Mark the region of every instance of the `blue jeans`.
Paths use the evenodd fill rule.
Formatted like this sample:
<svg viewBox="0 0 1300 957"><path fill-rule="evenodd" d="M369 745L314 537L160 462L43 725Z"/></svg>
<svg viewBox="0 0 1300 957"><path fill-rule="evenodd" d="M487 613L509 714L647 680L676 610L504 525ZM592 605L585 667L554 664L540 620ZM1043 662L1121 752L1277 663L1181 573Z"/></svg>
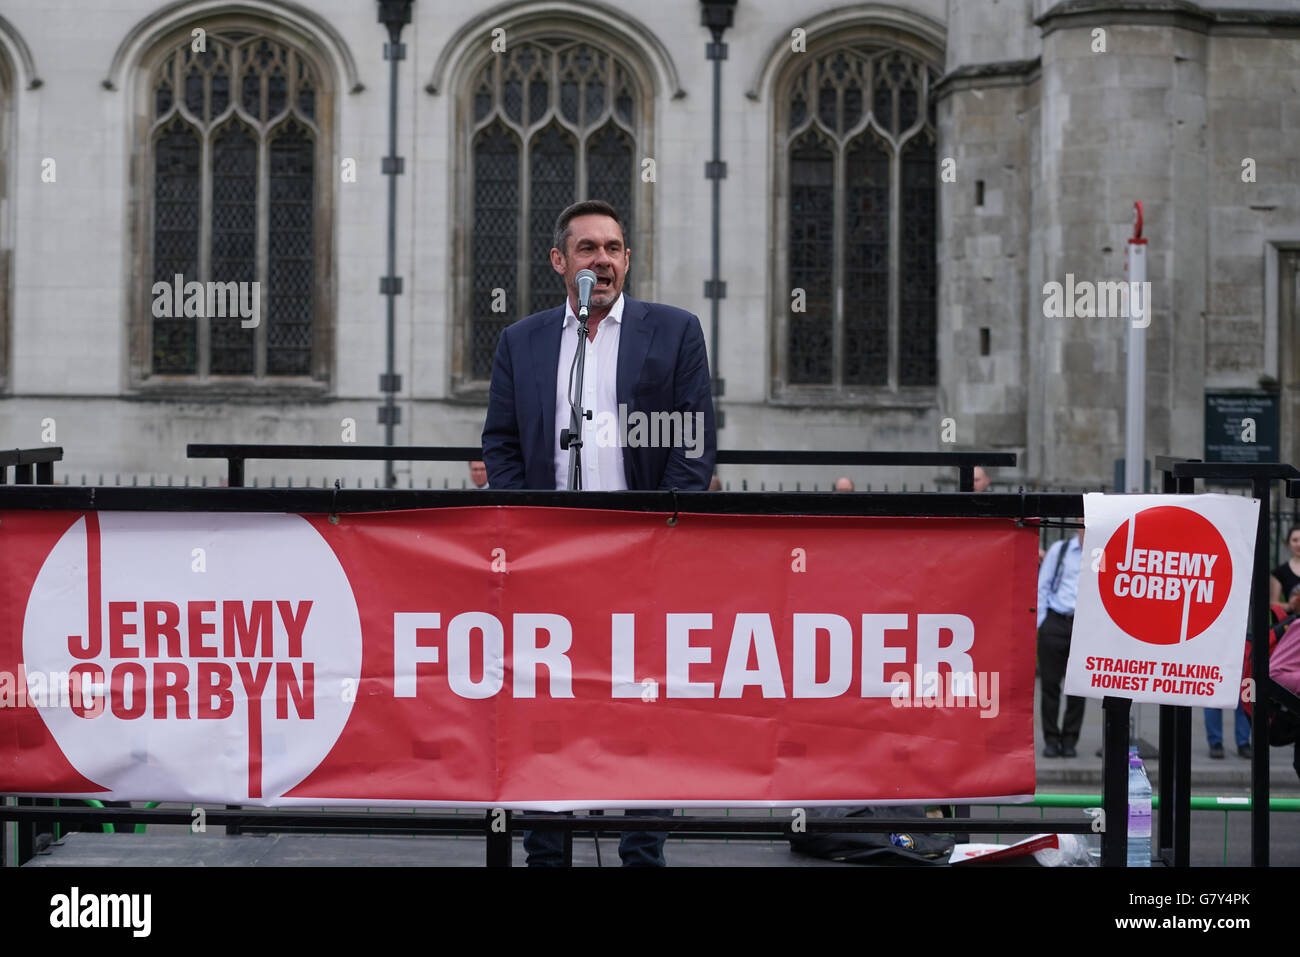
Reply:
<svg viewBox="0 0 1300 957"><path fill-rule="evenodd" d="M663 850L668 832L623 832L620 839L619 852L624 866L666 866ZM563 867L563 831L524 831L524 848L527 853L527 865L531 867ZM674 810L670 809L642 809L626 812L638 816L672 817Z"/></svg>
<svg viewBox="0 0 1300 957"><path fill-rule="evenodd" d="M1211 747L1223 744L1223 724L1222 711L1215 709L1204 709L1207 742ZM1239 700L1234 715L1234 731L1237 747L1240 748L1250 743L1251 733L1251 725L1249 717L1246 713L1243 705Z"/></svg>

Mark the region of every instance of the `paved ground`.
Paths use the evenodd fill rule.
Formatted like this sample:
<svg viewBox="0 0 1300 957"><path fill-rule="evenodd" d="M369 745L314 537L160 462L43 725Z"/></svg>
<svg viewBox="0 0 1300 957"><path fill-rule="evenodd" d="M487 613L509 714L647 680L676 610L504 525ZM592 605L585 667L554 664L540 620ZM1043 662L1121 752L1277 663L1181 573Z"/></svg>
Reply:
<svg viewBox="0 0 1300 957"><path fill-rule="evenodd" d="M1088 699L1076 759L1041 757L1044 744L1038 720L1035 724L1038 792L1075 792L1101 789L1101 760L1096 754L1102 742L1102 710L1100 701ZM1193 711L1192 742L1192 785L1195 794L1249 795L1251 761L1237 756L1233 731L1233 712L1223 712L1226 758L1210 759L1205 730L1203 708ZM1293 766L1294 747L1270 748L1270 783L1273 796L1300 796L1300 780ZM1132 711L1134 732L1137 738L1154 748L1159 740L1159 706L1134 704ZM1159 777L1159 761L1151 758L1144 761L1154 786Z"/></svg>

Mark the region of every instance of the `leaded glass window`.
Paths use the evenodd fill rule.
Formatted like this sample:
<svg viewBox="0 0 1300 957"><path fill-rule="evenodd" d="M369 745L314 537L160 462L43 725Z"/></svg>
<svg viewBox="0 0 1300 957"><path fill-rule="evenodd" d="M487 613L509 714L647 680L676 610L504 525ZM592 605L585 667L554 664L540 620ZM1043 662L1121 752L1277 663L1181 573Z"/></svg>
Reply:
<svg viewBox="0 0 1300 957"><path fill-rule="evenodd" d="M274 38L236 30L207 33L206 50L195 52L187 40L168 52L152 70L149 87L151 204L150 283L200 282L205 290L203 314L158 316L152 292L145 305L151 319L149 372L155 375L274 377L313 375L317 305L316 194L320 172L328 166L316 113L321 84L315 64L291 45ZM232 304L252 308L254 282L261 284L256 326Z"/></svg>
<svg viewBox="0 0 1300 957"><path fill-rule="evenodd" d="M472 75L466 105L470 116L471 238L469 242L470 300L462 379L481 383L490 378L492 360L502 328L522 317L563 303L563 278L552 270L549 259L555 221L561 210L581 198L602 199L612 204L623 218L628 246L633 246L634 188L638 171L634 161L640 93L629 67L612 54L586 41L539 39L513 44L507 52L493 56ZM633 277L629 274L624 291L632 293Z"/></svg>
<svg viewBox="0 0 1300 957"><path fill-rule="evenodd" d="M910 386L933 386L937 380L935 226L936 137L930 89L938 75L919 59L898 50L841 47L816 57L784 86L779 165L786 182L778 193L785 208L784 282L777 298L789 312L780 328L783 385L851 394Z"/></svg>

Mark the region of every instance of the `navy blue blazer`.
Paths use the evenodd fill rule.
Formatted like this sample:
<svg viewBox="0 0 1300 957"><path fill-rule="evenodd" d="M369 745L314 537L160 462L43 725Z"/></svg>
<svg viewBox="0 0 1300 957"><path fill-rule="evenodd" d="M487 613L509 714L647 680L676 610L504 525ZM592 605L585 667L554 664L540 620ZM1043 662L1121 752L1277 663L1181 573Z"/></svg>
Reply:
<svg viewBox="0 0 1300 957"><path fill-rule="evenodd" d="M691 458L684 447L624 446L623 457L628 489L643 490L669 489L708 490L716 459L716 436L709 369L701 326L697 316L672 306L641 302L625 296L616 372L616 400L632 413L675 412L704 414L703 454ZM494 358L488 408L482 435L483 457L492 489L555 489L556 393L559 356L565 308L561 306L526 317L503 330Z"/></svg>

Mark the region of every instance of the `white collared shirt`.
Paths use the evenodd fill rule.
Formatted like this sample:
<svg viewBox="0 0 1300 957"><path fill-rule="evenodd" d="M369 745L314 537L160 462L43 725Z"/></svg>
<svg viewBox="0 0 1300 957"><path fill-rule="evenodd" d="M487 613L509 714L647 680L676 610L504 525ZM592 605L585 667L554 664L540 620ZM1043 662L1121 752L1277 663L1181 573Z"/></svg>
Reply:
<svg viewBox="0 0 1300 957"><path fill-rule="evenodd" d="M1081 541L1076 533L1050 547L1039 569L1038 584L1037 617L1038 626L1041 627L1049 609L1061 615L1074 615L1076 606L1078 581L1082 556ZM1060 573L1056 574L1058 561L1060 565Z"/></svg>
<svg viewBox="0 0 1300 957"><path fill-rule="evenodd" d="M618 350L625 297L621 294L608 313L596 327L595 339L584 341L584 392L582 407L592 412L592 418L583 421L582 474L581 488L585 490L627 490L622 444L617 431L619 422L616 391ZM556 489L569 488L569 450L560 447L560 433L571 426L571 409L568 398L570 373L578 345L577 318L566 298L564 322L558 361L555 412L556 420L554 453Z"/></svg>

